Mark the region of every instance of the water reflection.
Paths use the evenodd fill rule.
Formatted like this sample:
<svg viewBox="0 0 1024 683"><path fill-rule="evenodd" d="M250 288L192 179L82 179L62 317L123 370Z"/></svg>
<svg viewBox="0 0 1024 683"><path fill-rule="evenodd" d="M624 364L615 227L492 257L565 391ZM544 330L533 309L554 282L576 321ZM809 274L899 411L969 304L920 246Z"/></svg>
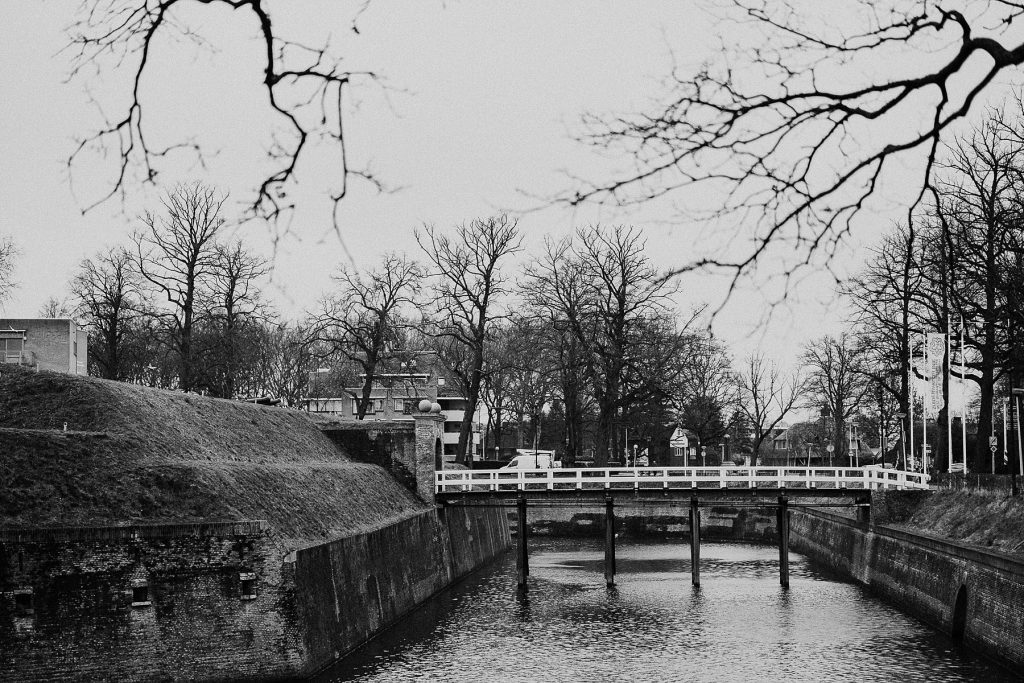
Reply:
<svg viewBox="0 0 1024 683"><path fill-rule="evenodd" d="M737 544L707 544L702 548L700 589L691 586L688 547L679 543L625 543L618 548L616 587L608 590L603 581L603 551L599 542L586 539L542 539L533 544L528 591L516 591L513 554L435 599L431 604L325 673L321 680L571 681L579 680L720 681L724 680L857 681L902 679L909 681L1015 680L1008 673L958 648L950 640L874 599L857 586L837 581L795 555L791 556L791 589L779 587L777 551L771 547Z"/></svg>

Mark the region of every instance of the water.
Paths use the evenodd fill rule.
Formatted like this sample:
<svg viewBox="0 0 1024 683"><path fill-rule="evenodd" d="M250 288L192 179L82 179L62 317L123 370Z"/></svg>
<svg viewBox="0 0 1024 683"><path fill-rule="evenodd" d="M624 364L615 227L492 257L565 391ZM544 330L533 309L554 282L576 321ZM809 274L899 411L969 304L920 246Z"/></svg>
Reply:
<svg viewBox="0 0 1024 683"><path fill-rule="evenodd" d="M983 681L1018 680L1005 671L955 645L951 640L872 597L859 586L838 580L791 552L791 588L779 587L777 548L745 544L703 544L700 589L690 585L688 546L684 543L619 543L615 589L606 589L603 577L603 549L598 539L531 539L529 588L524 594L516 589L513 552L437 598L324 674L321 680L400 681L631 681Z"/></svg>

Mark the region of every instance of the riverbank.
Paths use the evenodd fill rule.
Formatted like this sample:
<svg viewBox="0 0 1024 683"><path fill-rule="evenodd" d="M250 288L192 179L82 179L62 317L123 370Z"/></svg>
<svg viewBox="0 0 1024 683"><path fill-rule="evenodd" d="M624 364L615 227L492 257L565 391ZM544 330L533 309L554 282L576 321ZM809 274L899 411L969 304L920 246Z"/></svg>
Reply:
<svg viewBox="0 0 1024 683"><path fill-rule="evenodd" d="M790 547L862 585L928 624L950 635L953 639L1010 667L1018 674L1024 673L1024 561L1010 554L989 551L951 540L894 527L861 525L849 519L822 511L803 510L791 512Z"/></svg>
<svg viewBox="0 0 1024 683"><path fill-rule="evenodd" d="M354 459L300 412L100 380L10 367L0 373L0 447L4 454L0 492L0 680L31 681L72 677L93 680L282 680L313 673L399 619L429 597L503 552L510 544L504 517L495 510L442 511L419 494L418 475L401 482L387 469ZM415 461L434 462L435 445L431 439L420 459L418 431L406 430Z"/></svg>

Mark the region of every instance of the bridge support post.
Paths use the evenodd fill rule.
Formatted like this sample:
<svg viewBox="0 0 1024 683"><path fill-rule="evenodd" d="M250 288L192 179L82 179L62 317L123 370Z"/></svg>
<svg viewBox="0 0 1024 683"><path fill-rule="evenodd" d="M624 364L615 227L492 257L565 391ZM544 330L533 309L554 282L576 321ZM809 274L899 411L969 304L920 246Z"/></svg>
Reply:
<svg viewBox="0 0 1024 683"><path fill-rule="evenodd" d="M789 560L788 556L789 534L788 498L784 495L778 497L777 519L777 523L779 550L780 585L784 587L789 588Z"/></svg>
<svg viewBox="0 0 1024 683"><path fill-rule="evenodd" d="M528 558L528 547L527 502L524 496L520 495L517 502L517 583L520 588L526 588L526 579L529 573Z"/></svg>
<svg viewBox="0 0 1024 683"><path fill-rule="evenodd" d="M605 514L605 548L604 569L606 584L609 587L614 586L615 566L615 525L614 502L610 497L606 499Z"/></svg>
<svg viewBox="0 0 1024 683"><path fill-rule="evenodd" d="M692 497L690 503L689 519L690 531L691 568L692 578L692 583L695 587L700 585L700 515L697 497Z"/></svg>
<svg viewBox="0 0 1024 683"><path fill-rule="evenodd" d="M871 512L872 494L857 497L855 501L859 506L857 509L857 522L866 526L870 524L871 520Z"/></svg>

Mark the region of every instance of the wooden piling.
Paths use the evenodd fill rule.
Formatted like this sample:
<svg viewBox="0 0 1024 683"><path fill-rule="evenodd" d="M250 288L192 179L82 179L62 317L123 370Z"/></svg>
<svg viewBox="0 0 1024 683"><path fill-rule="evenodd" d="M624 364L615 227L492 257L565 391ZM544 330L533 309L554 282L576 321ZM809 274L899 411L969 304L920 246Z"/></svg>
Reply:
<svg viewBox="0 0 1024 683"><path fill-rule="evenodd" d="M778 497L777 520L777 524L779 547L779 559L780 581L781 586L789 588L789 560L788 556L789 532L788 498L784 495Z"/></svg>
<svg viewBox="0 0 1024 683"><path fill-rule="evenodd" d="M527 503L525 497L520 495L517 502L517 581L520 588L526 588L526 579L529 573L527 540L528 535L527 518Z"/></svg>
<svg viewBox="0 0 1024 683"><path fill-rule="evenodd" d="M691 560L692 582L694 586L700 586L700 515L697 497L692 497L690 503L690 510L689 514L690 532Z"/></svg>
<svg viewBox="0 0 1024 683"><path fill-rule="evenodd" d="M611 498L607 498L605 509L605 564L604 562L606 586L610 587L614 586L615 566L615 526L614 503Z"/></svg>

